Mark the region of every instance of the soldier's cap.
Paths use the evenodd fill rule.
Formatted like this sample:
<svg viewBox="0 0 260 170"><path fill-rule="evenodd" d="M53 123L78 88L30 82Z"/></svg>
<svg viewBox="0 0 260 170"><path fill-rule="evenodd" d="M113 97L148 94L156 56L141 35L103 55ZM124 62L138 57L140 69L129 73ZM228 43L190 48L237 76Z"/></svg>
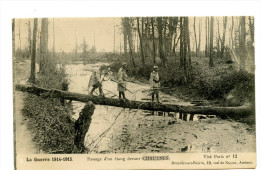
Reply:
<svg viewBox="0 0 260 170"><path fill-rule="evenodd" d="M158 66L154 66L153 69L158 69Z"/></svg>

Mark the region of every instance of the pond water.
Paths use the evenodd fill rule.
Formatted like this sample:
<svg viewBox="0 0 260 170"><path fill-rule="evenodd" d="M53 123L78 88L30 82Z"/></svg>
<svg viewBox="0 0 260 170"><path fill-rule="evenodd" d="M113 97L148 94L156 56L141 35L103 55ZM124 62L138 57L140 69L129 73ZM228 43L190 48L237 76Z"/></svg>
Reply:
<svg viewBox="0 0 260 170"><path fill-rule="evenodd" d="M96 107L89 130L86 135L85 140L85 146L89 149L89 153L128 153L161 152L251 152L255 152L255 132L247 130L251 128L248 125L230 120L223 120L213 116L208 117L201 115L195 115L193 121L189 121L190 115L188 114L180 117L180 113L165 113L121 108L109 106L104 106L96 105ZM67 76L70 82L68 91L86 94L88 93L88 82L93 70L98 70L101 65L106 65L103 63L88 64L87 65L79 64L66 65L65 68ZM148 84L132 83L128 82L126 87L134 93L126 92L126 96L129 100L148 101L151 97L148 92L141 92L150 88ZM117 84L112 81L105 81L103 84L103 90L106 96L116 98L118 94L117 89ZM190 103L181 101L177 98L160 92L160 102L183 105L193 105ZM84 106L84 103L72 101L73 118L77 119L81 110ZM98 90L95 91L97 96Z"/></svg>

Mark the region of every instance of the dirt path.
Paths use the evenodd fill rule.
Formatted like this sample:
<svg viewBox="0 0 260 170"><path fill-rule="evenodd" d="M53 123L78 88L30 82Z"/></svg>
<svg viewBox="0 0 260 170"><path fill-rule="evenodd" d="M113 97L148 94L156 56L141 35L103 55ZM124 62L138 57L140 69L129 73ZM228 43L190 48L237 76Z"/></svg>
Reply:
<svg viewBox="0 0 260 170"><path fill-rule="evenodd" d="M27 121L23 115L22 116L22 112L24 101L24 100L27 94L21 92L15 91L14 96L14 110L15 132L16 138L15 136L16 150L16 154L34 154L39 153L39 148L38 150L36 146L32 140L32 135L29 130L27 126ZM30 66L30 61L28 60L27 60L19 62L15 62L15 76L14 80L16 84L17 83L26 84L27 81L29 76Z"/></svg>
<svg viewBox="0 0 260 170"><path fill-rule="evenodd" d="M39 153L39 151L36 146L32 140L32 136L28 128L27 127L27 121L22 114L23 105L24 99L26 94L25 94L21 92L15 92L15 116L16 142L16 153L19 154L34 154Z"/></svg>

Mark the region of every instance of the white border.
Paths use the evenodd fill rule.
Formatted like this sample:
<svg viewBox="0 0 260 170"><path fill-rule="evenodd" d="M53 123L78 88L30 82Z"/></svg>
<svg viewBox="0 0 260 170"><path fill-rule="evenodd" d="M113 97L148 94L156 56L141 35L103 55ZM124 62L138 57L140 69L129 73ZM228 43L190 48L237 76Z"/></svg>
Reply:
<svg viewBox="0 0 260 170"><path fill-rule="evenodd" d="M11 18L38 17L99 17L132 16L208 16L212 15L216 16L231 15L235 16L244 15L254 15L256 20L255 24L256 64L257 66L259 64L259 32L260 4L258 0L252 1L213 1L205 0L203 1L43 1L0 1L0 14L1 18L0 29L1 44L0 53L0 106L0 129L1 134L0 141L1 145L0 152L0 169L13 169L14 164L13 147L13 113L12 82L12 59L11 54L12 50L11 45ZM256 65L256 86L259 87L259 80L257 67ZM258 88L256 88L256 98L258 100L259 92ZM256 112L257 123L259 123L259 117ZM256 110L259 110L258 102L256 105ZM259 144L257 147L257 151L259 154ZM259 136L257 136L258 145L259 143ZM259 164L259 157L257 157L258 161Z"/></svg>

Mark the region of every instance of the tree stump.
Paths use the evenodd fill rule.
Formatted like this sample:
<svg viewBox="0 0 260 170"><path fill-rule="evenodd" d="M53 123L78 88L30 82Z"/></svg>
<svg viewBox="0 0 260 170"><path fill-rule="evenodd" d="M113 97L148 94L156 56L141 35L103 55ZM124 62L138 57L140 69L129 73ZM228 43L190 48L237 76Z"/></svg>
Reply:
<svg viewBox="0 0 260 170"><path fill-rule="evenodd" d="M75 136L74 143L77 148L79 152L83 152L85 151L84 140L85 136L89 129L91 122L92 118L91 118L93 114L95 109L95 105L90 101L86 103L86 104L80 113L79 118L76 120L75 125Z"/></svg>

